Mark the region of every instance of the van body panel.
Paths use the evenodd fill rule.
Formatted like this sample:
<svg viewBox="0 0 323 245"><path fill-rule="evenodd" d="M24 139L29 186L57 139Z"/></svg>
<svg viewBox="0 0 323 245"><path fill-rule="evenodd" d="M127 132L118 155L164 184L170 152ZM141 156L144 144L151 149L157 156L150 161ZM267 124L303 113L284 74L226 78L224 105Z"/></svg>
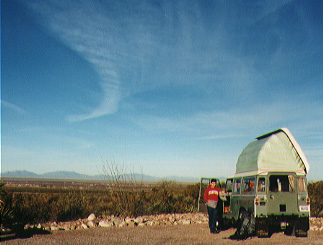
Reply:
<svg viewBox="0 0 323 245"><path fill-rule="evenodd" d="M284 224L287 226L294 225L300 220L307 221L310 216L310 211L309 202L306 185L307 183L305 175L298 175L293 172L262 172L260 175L250 176L251 175L235 177L229 179L233 184L232 192L227 193L228 199L230 200L228 212L223 212L223 218L229 220L233 220L238 223L240 213L243 210L252 213L257 221L258 221L262 224L271 225L280 225ZM255 187L253 192L249 193L244 193L246 180L255 180ZM307 231L308 224L304 224L305 231ZM266 221L262 222L264 218Z"/></svg>

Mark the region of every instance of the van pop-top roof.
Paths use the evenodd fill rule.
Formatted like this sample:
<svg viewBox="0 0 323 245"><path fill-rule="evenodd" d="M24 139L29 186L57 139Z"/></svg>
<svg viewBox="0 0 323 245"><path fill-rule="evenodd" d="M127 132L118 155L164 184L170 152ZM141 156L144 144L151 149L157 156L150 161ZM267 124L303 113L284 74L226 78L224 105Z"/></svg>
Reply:
<svg viewBox="0 0 323 245"><path fill-rule="evenodd" d="M272 171L279 172L283 171L290 172L297 172L301 174L307 174L310 168L306 157L301 148L291 133L287 128L282 128L258 137L247 145L239 156L236 167L236 174L238 174L252 171L256 173Z"/></svg>

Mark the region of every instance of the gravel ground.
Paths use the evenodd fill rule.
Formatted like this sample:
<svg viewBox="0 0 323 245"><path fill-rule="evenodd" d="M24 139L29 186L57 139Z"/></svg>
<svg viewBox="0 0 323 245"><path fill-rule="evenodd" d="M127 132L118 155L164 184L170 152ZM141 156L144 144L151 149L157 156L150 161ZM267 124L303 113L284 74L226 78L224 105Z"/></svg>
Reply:
<svg viewBox="0 0 323 245"><path fill-rule="evenodd" d="M103 228L99 227L85 230L54 231L50 234L34 234L32 237L23 239L14 239L3 241L3 244L220 244L243 243L254 244L258 243L275 244L323 244L323 231L315 231L309 230L307 238L297 238L293 236L284 235L282 232L273 234L270 238L264 238L252 237L245 240L236 241L230 238L235 232L234 228L221 232L218 234L210 234L207 224L193 224L189 225L176 225L134 227L110 228Z"/></svg>

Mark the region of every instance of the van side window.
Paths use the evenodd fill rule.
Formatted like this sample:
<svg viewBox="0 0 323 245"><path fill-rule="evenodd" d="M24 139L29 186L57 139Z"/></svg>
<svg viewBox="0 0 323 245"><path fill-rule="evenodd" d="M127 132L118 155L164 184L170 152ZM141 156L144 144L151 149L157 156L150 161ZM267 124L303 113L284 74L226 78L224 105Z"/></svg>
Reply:
<svg viewBox="0 0 323 245"><path fill-rule="evenodd" d="M234 186L233 193L240 193L241 183L241 179L234 179Z"/></svg>
<svg viewBox="0 0 323 245"><path fill-rule="evenodd" d="M292 175L271 175L269 179L269 190L272 192L294 192L295 190L294 176Z"/></svg>
<svg viewBox="0 0 323 245"><path fill-rule="evenodd" d="M258 186L257 191L260 192L265 192L266 191L265 186L265 178L264 177L260 177L258 180Z"/></svg>
<svg viewBox="0 0 323 245"><path fill-rule="evenodd" d="M255 181L255 177L244 177L243 180L243 188L242 193L254 193Z"/></svg>
<svg viewBox="0 0 323 245"><path fill-rule="evenodd" d="M226 190L227 194L228 192L232 192L233 182L233 180L231 179L227 179L226 184Z"/></svg>
<svg viewBox="0 0 323 245"><path fill-rule="evenodd" d="M302 177L300 177L298 178L299 192L306 192L306 183L304 178Z"/></svg>

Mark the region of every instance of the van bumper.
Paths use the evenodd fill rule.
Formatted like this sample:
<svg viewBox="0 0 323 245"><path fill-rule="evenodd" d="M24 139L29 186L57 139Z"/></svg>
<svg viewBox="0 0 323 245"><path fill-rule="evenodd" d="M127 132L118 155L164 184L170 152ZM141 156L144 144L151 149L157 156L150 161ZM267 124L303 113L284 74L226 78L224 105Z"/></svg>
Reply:
<svg viewBox="0 0 323 245"><path fill-rule="evenodd" d="M269 227L267 226L275 227L279 228L283 230L287 229L291 227L295 227L295 231L300 233L303 232L307 232L309 229L309 217L301 217L297 215L271 215L267 217L261 217L256 218L256 229L263 230L267 229Z"/></svg>

